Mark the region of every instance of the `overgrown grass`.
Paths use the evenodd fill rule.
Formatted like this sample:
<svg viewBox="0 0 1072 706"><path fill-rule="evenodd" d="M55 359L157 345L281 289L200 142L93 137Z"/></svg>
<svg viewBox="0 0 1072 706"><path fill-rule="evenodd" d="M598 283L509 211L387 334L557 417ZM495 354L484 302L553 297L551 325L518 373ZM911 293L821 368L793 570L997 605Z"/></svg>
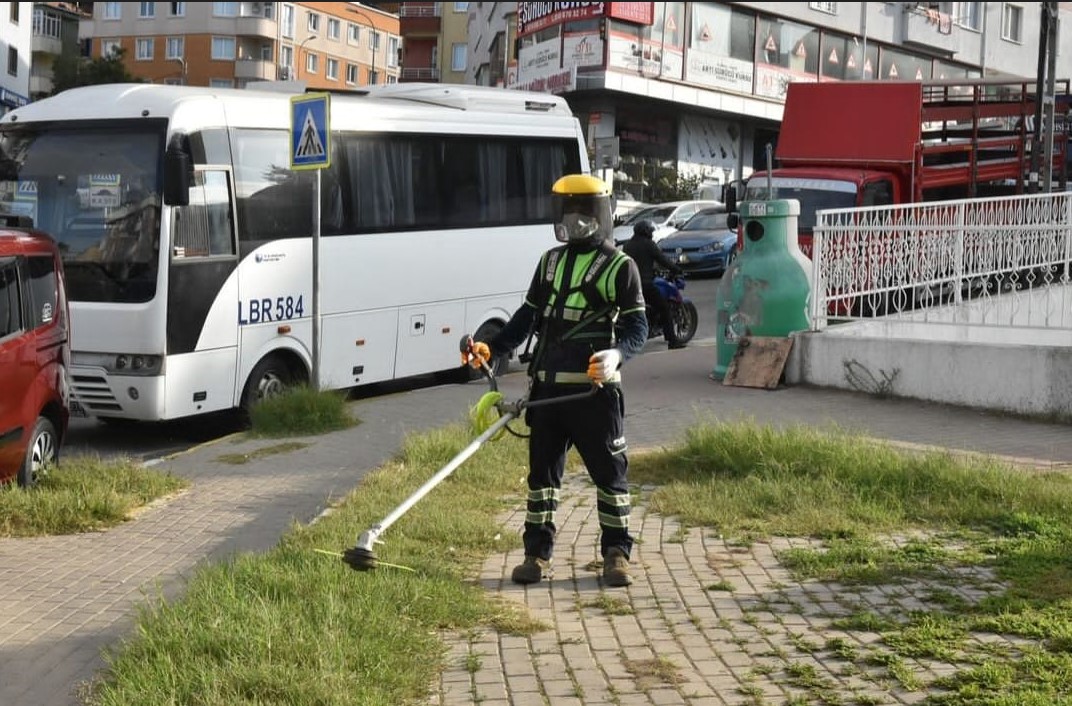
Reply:
<svg viewBox="0 0 1072 706"><path fill-rule="evenodd" d="M308 386L296 386L277 396L271 397L253 406L250 412L251 432L252 436L271 437L314 435L344 429L360 423L349 411L345 393L337 391L317 391Z"/></svg>
<svg viewBox="0 0 1072 706"><path fill-rule="evenodd" d="M376 551L380 560L414 568L413 572L382 567L370 572L355 572L338 559L315 550L341 551L353 545L360 533L382 518L470 442L468 431L459 426L408 439L397 460L374 473L332 513L312 526L293 526L276 549L260 555L246 554L196 573L182 599L173 602L155 601L141 613L137 633L112 656L107 680L96 689L90 703L119 706L171 703L218 705L266 703L307 704L405 704L423 698L446 657L437 631L489 625L506 632L527 633L540 627L517 608L495 602L471 579L484 556L520 545L519 533L504 534L494 520L500 509L524 496L527 453L523 442L509 436L481 450L388 529Z"/></svg>
<svg viewBox="0 0 1072 706"><path fill-rule="evenodd" d="M661 484L651 497L650 508L679 518L687 525L710 526L729 538L755 539L779 535L824 539L822 548L789 550L778 556L798 581L823 581L838 584L905 584L919 580L931 589L916 591L934 607L905 613L893 605L885 613L863 612L831 622L833 629L879 633L883 642L862 653L831 647L836 655L862 669L878 668L905 690L927 689L925 703L957 706L1071 706L1072 697L1072 477L1062 473L1030 473L992 461L932 453L906 453L840 432L798 427L782 430L751 424L712 424L691 428L682 447L635 459L632 481ZM954 666L953 674L926 685L911 666L923 660ZM1001 584L973 604L952 592L982 581L978 575L989 575ZM801 684L798 674L790 681L824 704L840 697L825 687Z"/></svg>
<svg viewBox="0 0 1072 706"><path fill-rule="evenodd" d="M143 466L131 459L104 460L96 456L65 456L59 466L50 470L33 488L23 489L11 484L0 488L0 537L25 537L68 534L105 529L128 520L133 512L154 500L181 490L189 484L184 479Z"/></svg>

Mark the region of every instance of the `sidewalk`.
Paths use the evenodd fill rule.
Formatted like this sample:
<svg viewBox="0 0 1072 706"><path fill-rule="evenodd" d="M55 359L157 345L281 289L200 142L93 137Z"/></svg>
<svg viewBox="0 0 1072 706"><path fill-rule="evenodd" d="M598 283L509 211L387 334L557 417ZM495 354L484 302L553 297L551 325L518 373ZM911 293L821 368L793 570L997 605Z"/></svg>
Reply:
<svg viewBox="0 0 1072 706"><path fill-rule="evenodd" d="M598 558L592 490L585 478L572 476L564 493L555 580L524 589L509 584L508 573L518 554L489 557L480 577L489 590L523 602L554 629L526 638L487 634L452 640L452 668L444 676L436 700L443 704L620 704L754 704L754 693L785 699L758 677L771 655L791 648L799 633L816 630L829 637L829 619L850 602L888 605L895 597L801 591L787 580L772 557L779 545L730 546L697 530L683 534L672 520L634 509L633 526L640 541L634 556L636 584L627 590L606 591L633 612L614 616L586 604L602 596L591 562ZM74 690L103 666L99 651L130 633L136 606L159 585L166 595L176 595L196 565L237 552L271 548L293 520L307 522L395 453L404 435L459 420L487 388L479 384L425 389L357 401L353 408L363 423L347 431L302 440L312 445L294 454L270 456L241 467L215 461L223 453L246 452L275 442L222 440L168 460L163 467L194 482L186 493L146 512L136 520L100 534L0 541L0 703L4 706L65 706L78 703ZM766 391L724 387L706 379L716 355L712 346L697 345L671 353L656 343L626 367L627 436L633 450L676 444L686 428L702 418L749 419L777 425L830 423L894 441L1035 459L1042 463L1072 463L1072 437L1067 426L1013 419L935 405L800 388ZM523 497L504 521L504 531L520 531ZM522 392L524 377L512 374L501 382L507 397ZM818 654L809 657L822 675L844 681ZM782 594L800 608L790 613L770 604ZM723 579L735 585L734 592L710 592L704 588ZM474 673L463 668L469 652L482 656ZM922 694L885 694L898 703L911 703Z"/></svg>

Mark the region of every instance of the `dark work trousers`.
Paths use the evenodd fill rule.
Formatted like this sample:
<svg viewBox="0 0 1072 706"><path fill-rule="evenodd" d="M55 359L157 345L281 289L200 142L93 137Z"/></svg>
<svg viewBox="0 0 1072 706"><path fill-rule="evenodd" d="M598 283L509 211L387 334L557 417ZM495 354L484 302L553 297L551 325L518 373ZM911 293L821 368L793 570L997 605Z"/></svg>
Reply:
<svg viewBox="0 0 1072 706"><path fill-rule="evenodd" d="M633 541L628 529L630 501L627 479L628 464L624 434L624 398L618 385L605 385L590 398L529 409L525 417L530 427L529 453L530 467L528 479L529 492L523 538L526 555L549 560L552 555L556 530L555 519L567 453L571 445L577 449L597 490L597 507L601 536L601 551L604 556L609 548L618 547L629 558ZM581 391L583 387L574 384L571 389L551 392L534 387L532 399Z"/></svg>
<svg viewBox="0 0 1072 706"><path fill-rule="evenodd" d="M677 342L677 340L672 313L668 302L653 283L647 283L642 286L643 297L646 303L650 306L656 309L660 317L664 338L668 344Z"/></svg>

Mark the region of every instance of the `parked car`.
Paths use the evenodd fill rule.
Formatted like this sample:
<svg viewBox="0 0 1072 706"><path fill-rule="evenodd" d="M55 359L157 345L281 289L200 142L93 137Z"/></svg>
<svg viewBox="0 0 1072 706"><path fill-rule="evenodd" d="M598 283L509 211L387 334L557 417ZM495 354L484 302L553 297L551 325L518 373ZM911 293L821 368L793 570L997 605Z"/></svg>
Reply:
<svg viewBox="0 0 1072 706"><path fill-rule="evenodd" d="M713 274L718 275L724 272L736 256L737 235L735 230L730 229L727 223L729 214L718 208L701 210L679 229L661 240L658 247L687 274Z"/></svg>
<svg viewBox="0 0 1072 706"><path fill-rule="evenodd" d="M70 360L69 315L60 253L54 241L43 233L13 228L0 224L0 484L15 481L24 486L33 485L43 468L57 462L69 419L69 401L68 372ZM0 216L0 223L10 219Z"/></svg>
<svg viewBox="0 0 1072 706"><path fill-rule="evenodd" d="M717 201L697 201L693 200L663 203L633 212L618 226L613 229L614 242L619 245L632 238L634 224L641 220L649 219L655 224L656 229L652 239L657 242L679 228L701 209L714 208L720 208L724 210L724 205Z"/></svg>

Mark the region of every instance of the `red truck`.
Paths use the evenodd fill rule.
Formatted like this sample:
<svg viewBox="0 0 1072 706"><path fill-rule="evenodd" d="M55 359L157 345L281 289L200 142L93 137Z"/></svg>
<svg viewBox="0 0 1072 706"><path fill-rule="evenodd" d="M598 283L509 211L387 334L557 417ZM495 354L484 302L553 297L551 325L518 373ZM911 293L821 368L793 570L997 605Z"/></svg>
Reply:
<svg viewBox="0 0 1072 706"><path fill-rule="evenodd" d="M1033 126L1036 108L1034 81L981 79L958 81L893 82L886 81L790 83L776 150L777 167L769 175L775 198L800 200L799 239L802 252L810 256L817 210L884 205L1025 193L1032 166ZM1050 155L1055 183L1065 190L1068 178L1069 79L1057 81L1053 149ZM768 199L768 173L752 173L743 192L743 200ZM739 190L725 199L730 204L742 196Z"/></svg>

